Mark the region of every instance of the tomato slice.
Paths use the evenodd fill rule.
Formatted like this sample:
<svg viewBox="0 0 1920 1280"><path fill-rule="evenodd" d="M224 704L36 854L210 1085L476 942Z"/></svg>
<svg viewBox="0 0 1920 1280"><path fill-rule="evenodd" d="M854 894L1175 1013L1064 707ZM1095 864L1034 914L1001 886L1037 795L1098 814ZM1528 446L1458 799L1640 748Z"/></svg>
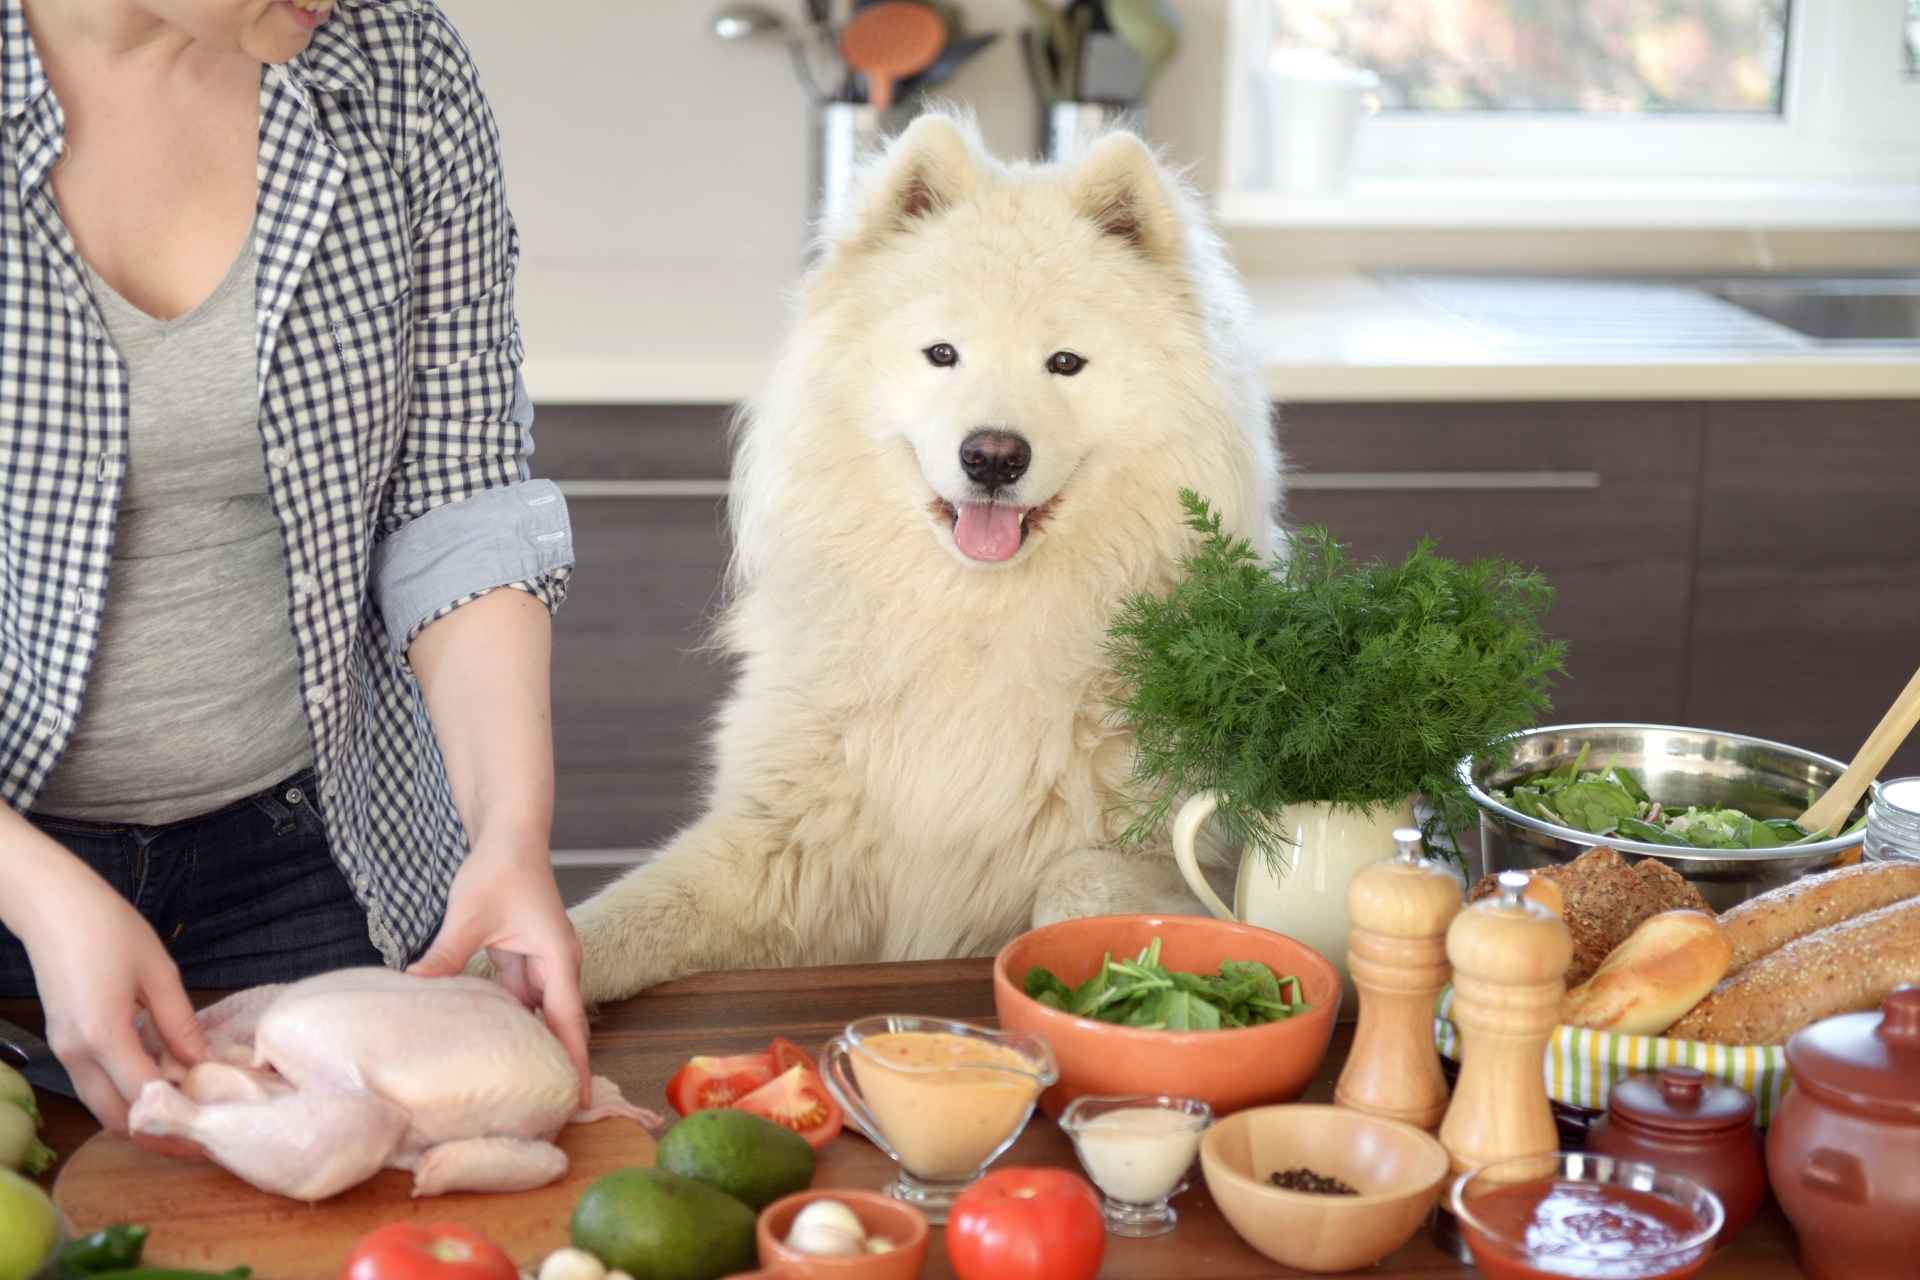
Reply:
<svg viewBox="0 0 1920 1280"><path fill-rule="evenodd" d="M838 1105L827 1092L819 1076L807 1067L796 1065L733 1105L739 1109L765 1118L796 1132L818 1151L841 1131L844 1117Z"/></svg>
<svg viewBox="0 0 1920 1280"><path fill-rule="evenodd" d="M769 1052L775 1075L782 1074L796 1066L802 1066L818 1075L818 1066L813 1057L791 1041L777 1036L772 1042Z"/></svg>
<svg viewBox="0 0 1920 1280"><path fill-rule="evenodd" d="M770 1054L757 1053L727 1057L695 1056L677 1073L667 1085L667 1099L676 1112L683 1116L699 1110L728 1107L773 1080L774 1070Z"/></svg>

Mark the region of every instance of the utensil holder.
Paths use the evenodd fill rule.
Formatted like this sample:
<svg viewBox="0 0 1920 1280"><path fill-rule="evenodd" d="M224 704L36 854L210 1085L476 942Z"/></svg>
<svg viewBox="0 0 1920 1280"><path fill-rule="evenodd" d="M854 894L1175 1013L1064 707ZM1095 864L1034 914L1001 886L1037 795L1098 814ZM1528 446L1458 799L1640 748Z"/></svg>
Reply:
<svg viewBox="0 0 1920 1280"><path fill-rule="evenodd" d="M1124 126L1144 135L1146 124L1145 106L1111 103L1076 101L1057 101L1048 104L1042 118L1040 155L1048 163L1069 163L1082 156L1094 140L1112 128Z"/></svg>
<svg viewBox="0 0 1920 1280"><path fill-rule="evenodd" d="M816 229L834 223L847 209L861 163L884 145L888 138L902 131L920 112L922 103L918 94L902 99L884 112L867 103L830 101L815 103L810 120L810 180L809 225Z"/></svg>

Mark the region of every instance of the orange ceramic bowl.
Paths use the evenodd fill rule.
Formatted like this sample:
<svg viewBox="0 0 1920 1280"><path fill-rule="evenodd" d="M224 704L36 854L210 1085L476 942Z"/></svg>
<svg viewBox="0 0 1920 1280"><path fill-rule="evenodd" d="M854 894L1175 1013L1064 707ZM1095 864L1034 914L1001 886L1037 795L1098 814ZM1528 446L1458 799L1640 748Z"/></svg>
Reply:
<svg viewBox="0 0 1920 1280"><path fill-rule="evenodd" d="M878 1192L840 1188L812 1188L775 1201L758 1215L756 1233L761 1271L742 1274L737 1280L917 1280L923 1271L929 1248L929 1227L920 1211ZM895 1247L891 1252L845 1257L808 1256L783 1243L799 1211L808 1204L822 1199L837 1200L852 1210L869 1236L881 1236L892 1241Z"/></svg>
<svg viewBox="0 0 1920 1280"><path fill-rule="evenodd" d="M996 1009L1001 1027L1040 1034L1050 1044L1059 1067L1060 1081L1041 1096L1041 1107L1054 1118L1081 1095L1170 1095L1204 1100L1219 1116L1250 1106L1293 1101L1306 1087L1326 1052L1342 995L1337 973L1324 957L1301 942L1266 929L1207 917L1131 915L1082 918L1060 922L1024 933L1000 951L993 966ZM1262 961L1282 976L1297 976L1310 1009L1283 1021L1247 1028L1193 1032L1142 1030L1075 1016L1040 1003L1024 994L1024 979L1031 966L1044 966L1071 987L1095 975L1108 951L1118 958L1133 958L1157 936L1162 940L1161 963L1171 969L1211 974L1225 960Z"/></svg>

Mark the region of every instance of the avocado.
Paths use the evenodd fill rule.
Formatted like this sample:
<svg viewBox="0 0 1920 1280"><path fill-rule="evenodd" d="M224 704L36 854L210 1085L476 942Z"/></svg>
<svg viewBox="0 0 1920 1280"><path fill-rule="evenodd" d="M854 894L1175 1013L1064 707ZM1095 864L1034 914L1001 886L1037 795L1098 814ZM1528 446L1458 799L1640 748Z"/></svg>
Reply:
<svg viewBox="0 0 1920 1280"><path fill-rule="evenodd" d="M660 1143L656 1159L659 1167L706 1183L732 1195L756 1210L811 1184L815 1165L814 1149L796 1133L759 1116L732 1109L699 1110L679 1121Z"/></svg>
<svg viewBox="0 0 1920 1280"><path fill-rule="evenodd" d="M595 1255L610 1268L650 1280L714 1280L756 1268L755 1211L731 1195L696 1180L659 1168L629 1168L606 1174L588 1187L576 1205L571 1222L571 1243Z"/></svg>

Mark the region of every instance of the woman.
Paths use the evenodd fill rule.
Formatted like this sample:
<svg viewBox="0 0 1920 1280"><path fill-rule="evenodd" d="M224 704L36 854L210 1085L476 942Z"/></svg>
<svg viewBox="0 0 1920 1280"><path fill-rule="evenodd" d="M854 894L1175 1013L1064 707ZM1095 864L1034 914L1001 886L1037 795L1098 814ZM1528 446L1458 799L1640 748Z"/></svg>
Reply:
<svg viewBox="0 0 1920 1280"><path fill-rule="evenodd" d="M572 554L564 503L550 483L528 480L529 423L511 295L518 245L504 199L496 130L464 46L426 0L0 0L0 689L0 984L0 995L35 994L79 1094L103 1123L123 1131L129 1104L158 1068L134 1029L140 1007L183 1062L205 1052L182 987L245 986L351 964L408 964L428 975L457 972L483 947L506 983L542 1010L585 1076L586 1030L578 994L578 949L548 863L552 776L548 681L549 612L563 597Z"/></svg>

